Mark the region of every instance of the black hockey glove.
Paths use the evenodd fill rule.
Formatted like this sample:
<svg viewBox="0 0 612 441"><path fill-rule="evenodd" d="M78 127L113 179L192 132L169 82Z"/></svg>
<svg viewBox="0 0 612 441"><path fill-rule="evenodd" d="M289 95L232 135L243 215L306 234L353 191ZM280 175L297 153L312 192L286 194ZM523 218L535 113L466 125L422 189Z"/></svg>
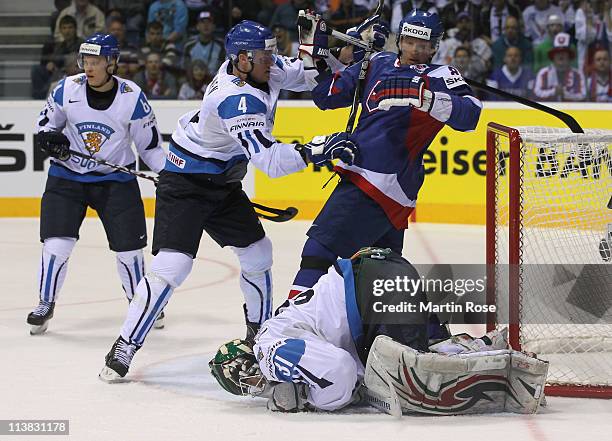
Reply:
<svg viewBox="0 0 612 441"><path fill-rule="evenodd" d="M313 138L311 142L307 143L306 145L300 146L308 161L316 165L320 165L337 158L341 160L348 165L352 165L354 161L357 148L356 144L350 140L346 132L339 132L326 136L317 136Z"/></svg>
<svg viewBox="0 0 612 441"><path fill-rule="evenodd" d="M70 157L69 149L70 145L70 141L63 133L50 131L51 132L39 132L37 138L38 146L44 151L54 158L64 161L68 160Z"/></svg>

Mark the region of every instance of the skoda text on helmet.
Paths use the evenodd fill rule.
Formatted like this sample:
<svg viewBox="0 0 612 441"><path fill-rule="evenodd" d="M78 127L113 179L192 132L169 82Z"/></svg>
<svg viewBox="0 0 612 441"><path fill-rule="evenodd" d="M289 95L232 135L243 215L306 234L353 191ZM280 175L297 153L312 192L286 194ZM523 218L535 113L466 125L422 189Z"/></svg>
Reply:
<svg viewBox="0 0 612 441"><path fill-rule="evenodd" d="M441 21L437 13L431 13L415 9L406 15L400 22L396 43L399 49L400 38L403 36L413 37L430 42L435 53L444 33L444 29Z"/></svg>
<svg viewBox="0 0 612 441"><path fill-rule="evenodd" d="M120 55L119 43L116 38L111 34L97 33L88 38L80 46L77 59L77 63L80 69L84 69L84 65L83 60L86 55L98 56L102 56L106 58L107 64L110 64L112 60L115 60L115 71Z"/></svg>
<svg viewBox="0 0 612 441"><path fill-rule="evenodd" d="M277 51L276 39L270 29L256 22L249 20L244 20L233 27L228 33L226 37L225 46L226 52L232 63L236 66L238 62L238 57L239 53L244 52L247 56L250 62L258 64L273 61Z"/></svg>

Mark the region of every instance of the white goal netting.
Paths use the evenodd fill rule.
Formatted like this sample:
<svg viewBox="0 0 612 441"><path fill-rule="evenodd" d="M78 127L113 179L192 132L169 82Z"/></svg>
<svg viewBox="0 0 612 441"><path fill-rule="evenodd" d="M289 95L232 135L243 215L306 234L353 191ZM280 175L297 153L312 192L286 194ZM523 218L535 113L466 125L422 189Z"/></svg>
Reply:
<svg viewBox="0 0 612 441"><path fill-rule="evenodd" d="M612 244L612 192L612 130L585 129L586 134L574 134L568 129L537 127L518 127L522 143L521 148L511 154L508 136L496 136L495 247L496 266L495 293L500 310L498 321L508 323L508 305L513 295L518 302L519 339L522 349L535 352L550 362L549 383L564 385L612 386L612 262L609 258ZM508 257L513 248L519 252L518 292L510 292ZM520 155L520 177L516 191L511 194L509 174L510 154ZM509 233L511 198L517 198L520 206L518 237Z"/></svg>

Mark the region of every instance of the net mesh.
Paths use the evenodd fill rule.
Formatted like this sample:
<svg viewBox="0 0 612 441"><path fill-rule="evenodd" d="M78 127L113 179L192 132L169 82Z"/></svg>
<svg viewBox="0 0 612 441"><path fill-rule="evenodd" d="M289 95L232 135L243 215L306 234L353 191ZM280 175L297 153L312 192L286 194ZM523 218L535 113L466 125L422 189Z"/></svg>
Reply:
<svg viewBox="0 0 612 441"><path fill-rule="evenodd" d="M510 202L509 179L509 137L496 135L495 252L496 268L495 293L499 309L498 322L508 323L508 295L518 295L520 332L519 341L523 350L532 351L550 362L548 382L552 384L573 385L612 386L612 262L606 262L608 245L612 245L612 207L608 208L612 194L612 131L587 129L585 134L573 134L567 129L536 127L518 127L522 142L520 152L520 237L510 239L509 233ZM517 293L510 293L508 258L511 246L519 246L519 280Z"/></svg>

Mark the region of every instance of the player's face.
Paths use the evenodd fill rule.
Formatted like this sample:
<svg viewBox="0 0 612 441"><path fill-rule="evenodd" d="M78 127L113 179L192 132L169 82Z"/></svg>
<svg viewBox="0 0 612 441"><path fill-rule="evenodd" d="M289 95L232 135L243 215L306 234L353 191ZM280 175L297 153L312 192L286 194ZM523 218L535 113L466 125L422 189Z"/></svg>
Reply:
<svg viewBox="0 0 612 441"><path fill-rule="evenodd" d="M108 75L107 70L108 66L106 57L101 56L85 55L82 59L82 68L86 74L89 85L93 87L99 87L105 84L108 80Z"/></svg>
<svg viewBox="0 0 612 441"><path fill-rule="evenodd" d="M431 42L413 37L403 36L400 39L400 46L401 54L400 63L404 65L425 64L429 63L430 59L433 54L433 50Z"/></svg>
<svg viewBox="0 0 612 441"><path fill-rule="evenodd" d="M254 50L251 55L252 57L252 70L250 71L250 75L253 80L259 83L265 83L269 81L271 67L274 63L275 57L274 51L264 50ZM241 56L240 58L241 62L249 59ZM249 67L245 68L241 67L242 70L247 71ZM246 61L248 67L249 61Z"/></svg>

